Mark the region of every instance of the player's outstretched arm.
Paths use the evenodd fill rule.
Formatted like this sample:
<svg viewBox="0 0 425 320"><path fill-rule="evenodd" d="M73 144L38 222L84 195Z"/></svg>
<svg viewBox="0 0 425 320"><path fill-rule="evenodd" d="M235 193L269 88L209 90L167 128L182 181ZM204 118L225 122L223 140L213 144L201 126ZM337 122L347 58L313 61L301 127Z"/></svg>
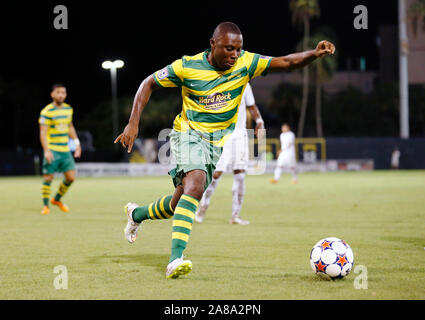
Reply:
<svg viewBox="0 0 425 320"><path fill-rule="evenodd" d="M285 56L277 57L272 58L269 68L269 72L286 71L290 71L301 68L309 64L318 58L325 56L329 54L334 54L335 50L335 46L330 42L326 40L321 40L318 44L315 49L291 54Z"/></svg>
<svg viewBox="0 0 425 320"><path fill-rule="evenodd" d="M151 94L153 90L159 87L154 80L153 75L150 75L143 81L139 87L134 99L131 114L127 125L122 133L115 139L114 143L120 142L123 147L128 149L127 150L129 154L132 150L133 144L138 135L139 129L139 123L142 111L148 102L150 98Z"/></svg>

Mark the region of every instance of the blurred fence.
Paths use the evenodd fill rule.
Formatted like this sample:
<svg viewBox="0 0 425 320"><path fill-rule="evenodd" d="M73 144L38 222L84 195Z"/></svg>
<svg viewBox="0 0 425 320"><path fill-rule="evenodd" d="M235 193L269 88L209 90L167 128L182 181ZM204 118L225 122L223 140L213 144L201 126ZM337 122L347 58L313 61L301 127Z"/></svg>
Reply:
<svg viewBox="0 0 425 320"><path fill-rule="evenodd" d="M425 138L413 138L409 139L393 138L326 138L327 159L347 159L366 158L373 159L375 169L390 169L393 152L398 149L400 153L399 164L399 169L425 169Z"/></svg>
<svg viewBox="0 0 425 320"><path fill-rule="evenodd" d="M343 168L344 164L344 160L351 160L351 163L357 159L368 159L373 160L373 169L390 169L393 155L396 149L399 153L398 169L425 169L425 138L416 138L406 139L392 138L327 138L325 139L316 139L317 148L314 147L316 143L310 143L309 140L303 146L298 148L298 159L303 162L300 165L307 168L316 159L317 165L325 160L329 161L338 160L339 167ZM7 150L0 150L0 175L39 175L41 170L42 152L21 151ZM85 151L80 159L76 163L127 163L130 159L128 154L123 151L111 152ZM268 160L276 159L276 153L279 148L278 139L267 139L271 141L268 147ZM274 165L272 160L269 165ZM315 151L318 155L313 155ZM318 168L321 166L312 166Z"/></svg>

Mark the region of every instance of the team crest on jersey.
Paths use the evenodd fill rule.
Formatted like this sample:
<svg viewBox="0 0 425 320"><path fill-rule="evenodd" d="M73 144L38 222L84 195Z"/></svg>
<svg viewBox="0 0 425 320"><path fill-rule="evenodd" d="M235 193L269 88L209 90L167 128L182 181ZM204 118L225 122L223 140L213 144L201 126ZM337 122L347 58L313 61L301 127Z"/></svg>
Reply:
<svg viewBox="0 0 425 320"><path fill-rule="evenodd" d="M224 94L220 92L216 92L206 97L200 97L199 102L200 103L204 105L205 105L205 109L210 110L218 110L227 106L228 105L227 101L231 99L231 95L229 92L225 94Z"/></svg>
<svg viewBox="0 0 425 320"><path fill-rule="evenodd" d="M161 80L162 80L168 77L169 76L168 67L166 67L164 68L158 72L158 79Z"/></svg>

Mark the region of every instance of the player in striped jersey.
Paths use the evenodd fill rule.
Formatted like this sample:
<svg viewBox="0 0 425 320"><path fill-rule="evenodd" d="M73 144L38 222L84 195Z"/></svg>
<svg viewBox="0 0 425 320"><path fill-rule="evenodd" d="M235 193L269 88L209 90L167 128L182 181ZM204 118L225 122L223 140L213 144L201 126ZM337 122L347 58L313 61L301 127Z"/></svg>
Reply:
<svg viewBox="0 0 425 320"><path fill-rule="evenodd" d="M166 278L176 278L192 271L192 261L184 260L183 253L189 239L196 210L203 193L210 182L217 162L221 154L222 148L234 128L238 118L238 110L243 92L248 81L267 72L288 71L303 67L319 57L334 53L335 48L333 44L325 40L320 42L315 49L279 57L269 57L242 50L243 40L239 27L232 22L223 22L217 26L210 41L211 48L193 56L185 56L151 75L144 80L137 91L129 121L123 132L116 138L115 143L120 142L130 153L139 131L140 116L154 89L165 87L180 87L182 91L182 111L174 120L173 131L169 134L171 150L176 159L177 167L169 172L175 187L174 195L165 196L147 206L140 206L131 202L125 206L128 221L124 234L130 243L134 242L142 222L147 219L165 219L173 217L171 253L166 272Z"/></svg>
<svg viewBox="0 0 425 320"><path fill-rule="evenodd" d="M74 155L77 159L81 154L81 146L75 129L72 122L73 110L71 106L64 102L66 98L66 88L61 84L55 84L52 89L51 94L53 102L49 104L41 111L39 119L40 131L40 139L44 154L42 170L43 176L42 190L43 208L40 214L47 215L50 211L49 207L50 187L55 172L64 172L64 178L55 197L50 200L50 203L59 207L64 212L69 212L69 207L60 201L75 179L75 163L68 144L70 136L73 139L76 146Z"/></svg>

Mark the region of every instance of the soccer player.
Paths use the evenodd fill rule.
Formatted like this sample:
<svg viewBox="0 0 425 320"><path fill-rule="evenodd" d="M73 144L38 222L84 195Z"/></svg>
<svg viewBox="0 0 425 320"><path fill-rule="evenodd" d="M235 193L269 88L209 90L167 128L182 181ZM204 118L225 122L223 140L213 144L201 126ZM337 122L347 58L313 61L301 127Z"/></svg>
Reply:
<svg viewBox="0 0 425 320"><path fill-rule="evenodd" d="M137 232L143 221L150 219L156 220L173 218L173 223L170 259L166 269L166 278L176 278L192 271L192 261L184 259L183 253L189 240L194 217L204 190L208 187L224 144L234 129L238 118L238 112L243 92L249 80L269 72L294 70L300 68L325 55L334 53L335 48L333 44L325 40L321 41L314 50L273 58L242 50L243 40L239 27L232 22L222 22L216 27L210 41L211 48L193 56L184 56L144 79L136 94L128 124L123 131L115 140L130 152L139 131L139 123L142 111L148 102L153 89L165 87L181 87L183 100L182 111L174 120L173 131L169 134L171 151L176 158L176 167L169 172L175 187L173 195L167 195L148 205L140 206L130 201L125 207L128 221L125 231L125 237L131 244L136 240Z"/></svg>
<svg viewBox="0 0 425 320"><path fill-rule="evenodd" d="M399 161L401 153L397 146L396 146L393 151L391 157L391 169L399 169L400 159Z"/></svg>
<svg viewBox="0 0 425 320"><path fill-rule="evenodd" d="M81 146L75 129L72 122L73 110L71 106L65 102L67 94L65 86L61 84L54 84L51 93L52 102L42 109L39 119L40 139L44 154L42 168L43 177L42 192L43 208L41 212L42 215L47 215L50 211L49 207L50 187L55 172L64 172L64 178L54 198L50 199L50 203L59 207L61 211L66 212L70 211L69 207L60 200L65 194L75 179L75 163L69 148L69 138L74 139L75 147L74 157L81 157Z"/></svg>
<svg viewBox="0 0 425 320"><path fill-rule="evenodd" d="M223 147L222 154L216 166L211 183L205 191L203 195L195 215L195 221L201 223L203 222L207 210L214 191L217 186L222 174L226 171L228 166L231 165L234 175L234 179L232 189L232 215L230 221L231 224L237 224L246 225L250 222L239 217L245 191L245 172L248 166L249 157L248 138L246 127L246 109L248 109L252 117L257 123L255 131L257 135L259 129L264 129L264 122L256 105L251 86L248 82L243 93L239 109L238 119L233 133Z"/></svg>
<svg viewBox="0 0 425 320"><path fill-rule="evenodd" d="M270 180L271 183L276 184L280 178L282 170L289 170L292 175L292 183L297 184L296 162L295 145L295 135L290 129L290 124L284 123L281 128L281 132L280 138L281 148L274 173L274 178Z"/></svg>

